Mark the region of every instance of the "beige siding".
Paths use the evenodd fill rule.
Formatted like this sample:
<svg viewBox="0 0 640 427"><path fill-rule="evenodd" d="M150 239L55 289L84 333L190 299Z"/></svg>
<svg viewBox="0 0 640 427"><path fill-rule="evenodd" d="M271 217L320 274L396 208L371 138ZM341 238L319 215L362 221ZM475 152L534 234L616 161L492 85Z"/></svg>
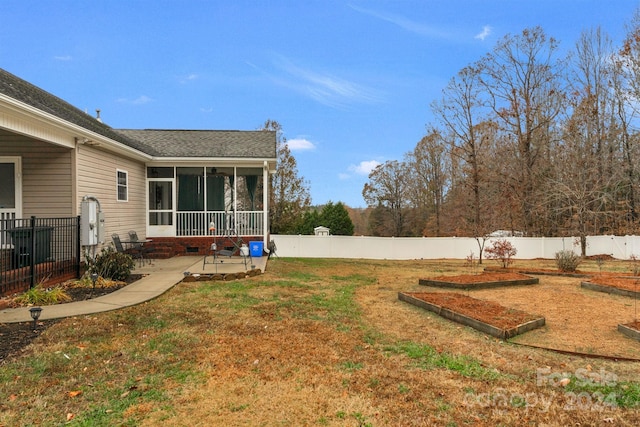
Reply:
<svg viewBox="0 0 640 427"><path fill-rule="evenodd" d="M146 199L145 178L145 165L140 162L124 159L100 149L99 147L79 146L77 150L77 173L78 177L77 194L77 205L79 210L81 199L86 195L95 196L99 201L105 217L105 243L109 244L111 240L111 234L118 233L122 238L126 237L129 230L136 230L140 238L146 237L146 214L145 203ZM117 201L117 169L128 173L128 202Z"/></svg>
<svg viewBox="0 0 640 427"><path fill-rule="evenodd" d="M22 160L22 177L23 217L28 217L34 215L40 217L66 217L76 215L72 202L72 150L32 139L27 137L0 130L0 156L20 156Z"/></svg>
<svg viewBox="0 0 640 427"><path fill-rule="evenodd" d="M65 217L79 215L82 196L93 195L99 200L105 216L105 244L111 244L111 233L120 233L124 238L129 230L136 230L141 238L146 237L146 210L145 165L140 162L124 159L100 149L100 147L80 146L75 151L0 129L0 156L19 156L22 160L22 179L23 217L35 216L42 217ZM116 169L128 172L128 202L117 202Z"/></svg>

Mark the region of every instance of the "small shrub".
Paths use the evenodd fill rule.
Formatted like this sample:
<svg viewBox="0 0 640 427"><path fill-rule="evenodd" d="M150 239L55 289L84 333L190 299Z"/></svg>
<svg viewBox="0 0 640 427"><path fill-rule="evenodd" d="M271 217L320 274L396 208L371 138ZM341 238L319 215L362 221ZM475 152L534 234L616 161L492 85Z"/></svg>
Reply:
<svg viewBox="0 0 640 427"><path fill-rule="evenodd" d="M570 250L563 250L555 253L556 264L559 270L565 272L575 272L582 260L577 254Z"/></svg>
<svg viewBox="0 0 640 427"><path fill-rule="evenodd" d="M89 257L87 257L88 268L87 271L89 274L96 273L100 277L117 281L122 281L126 279L130 276L131 272L135 266L135 262L131 256L127 254L117 252L111 247L104 247L101 251L93 260Z"/></svg>
<svg viewBox="0 0 640 427"><path fill-rule="evenodd" d="M475 257L475 255L472 250L469 255L466 258L466 267L467 267L475 274L476 269L477 265L477 261Z"/></svg>
<svg viewBox="0 0 640 427"><path fill-rule="evenodd" d="M32 288L15 298L14 301L20 305L51 305L70 301L71 297L60 287L49 288L45 288L39 285Z"/></svg>
<svg viewBox="0 0 640 427"><path fill-rule="evenodd" d="M517 254L517 250L508 240L500 239L493 242L492 246L488 247L484 250L485 254L488 259L493 259L497 260L501 264L503 268L507 268L513 261L512 257Z"/></svg>

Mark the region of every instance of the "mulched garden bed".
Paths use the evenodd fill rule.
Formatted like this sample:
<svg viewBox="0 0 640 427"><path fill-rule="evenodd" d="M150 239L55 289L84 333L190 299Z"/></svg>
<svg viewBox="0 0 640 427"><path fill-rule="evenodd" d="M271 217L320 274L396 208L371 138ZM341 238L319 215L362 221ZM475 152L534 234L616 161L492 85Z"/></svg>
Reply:
<svg viewBox="0 0 640 427"><path fill-rule="evenodd" d="M33 322L0 324L0 365L6 360L12 357L20 355L28 345L48 328L58 322L60 319L52 320L38 321L37 326L34 331ZM138 280L144 276L140 274L134 274L129 276L125 282L119 282L118 284L102 287L98 285L95 290L89 287L72 287L66 286L65 291L71 298L70 302L87 300L108 294L124 287ZM8 303L4 308L14 306Z"/></svg>
<svg viewBox="0 0 640 427"><path fill-rule="evenodd" d="M419 279L419 284L425 286L441 287L446 288L469 289L484 289L508 286L530 285L539 283L539 279L513 272L485 272L478 274L472 274L452 276L443 276L427 279Z"/></svg>
<svg viewBox="0 0 640 427"><path fill-rule="evenodd" d="M504 307L494 302L476 299L465 295L451 292L436 292L430 293L424 292L406 293L400 292L397 297L401 300L431 311L443 317L471 327L501 339L506 339L545 325L545 320L543 316L534 315L518 310Z"/></svg>
<svg viewBox="0 0 640 427"><path fill-rule="evenodd" d="M0 367L6 359L21 355L26 347L49 327L57 323L59 319L54 320L38 321L36 329L33 328L33 322L21 323L0 324Z"/></svg>
<svg viewBox="0 0 640 427"><path fill-rule="evenodd" d="M589 281L581 282L581 287L586 289L613 294L636 298L640 297L640 277L631 277L599 276L597 277L592 277Z"/></svg>

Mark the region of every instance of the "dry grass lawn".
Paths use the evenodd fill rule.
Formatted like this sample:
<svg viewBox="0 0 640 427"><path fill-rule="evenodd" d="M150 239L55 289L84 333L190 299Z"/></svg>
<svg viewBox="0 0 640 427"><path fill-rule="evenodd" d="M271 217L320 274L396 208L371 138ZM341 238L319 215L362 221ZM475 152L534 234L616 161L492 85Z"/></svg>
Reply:
<svg viewBox="0 0 640 427"><path fill-rule="evenodd" d="M397 292L426 290L416 284L420 278L467 273L463 261L391 261L274 259L270 261L265 275L234 282L184 282L154 301L117 312L64 320L49 328L26 354L0 366L0 425L153 426L412 426L583 425L631 426L640 424L640 362L624 362L567 355L500 341L397 300ZM547 317L547 327L517 337L516 342L590 353L607 353L640 358L640 344L616 332L613 324L631 322L635 312L635 300L579 289L580 279L540 276L540 285L472 291L472 296ZM603 268L620 271L629 270L622 262L608 262ZM544 261L517 261L516 266L524 264L553 268Z"/></svg>

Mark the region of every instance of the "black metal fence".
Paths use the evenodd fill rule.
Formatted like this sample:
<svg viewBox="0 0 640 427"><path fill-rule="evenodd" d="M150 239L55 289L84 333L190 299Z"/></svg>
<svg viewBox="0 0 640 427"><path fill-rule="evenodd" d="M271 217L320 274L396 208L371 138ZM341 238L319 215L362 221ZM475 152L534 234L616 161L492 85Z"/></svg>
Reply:
<svg viewBox="0 0 640 427"><path fill-rule="evenodd" d="M80 217L58 218L40 218L33 217L26 219L0 219L0 296L25 291L39 283L51 280L75 277L80 277Z"/></svg>

